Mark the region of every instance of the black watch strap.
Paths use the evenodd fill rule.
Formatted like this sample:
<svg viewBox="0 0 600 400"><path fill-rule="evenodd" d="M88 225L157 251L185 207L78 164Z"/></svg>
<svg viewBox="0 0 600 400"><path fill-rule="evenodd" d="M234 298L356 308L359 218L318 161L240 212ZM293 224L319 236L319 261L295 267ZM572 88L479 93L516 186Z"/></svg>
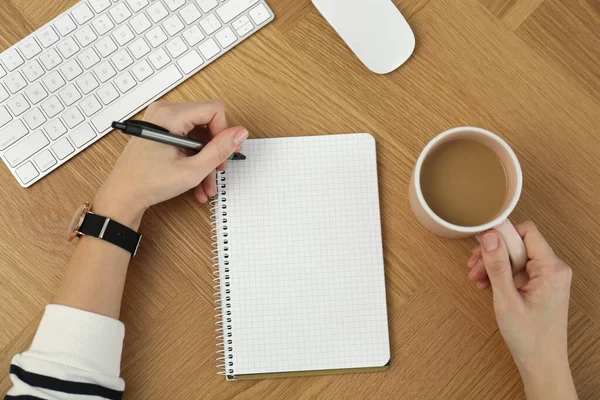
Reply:
<svg viewBox="0 0 600 400"><path fill-rule="evenodd" d="M96 214L88 213L85 218L81 226L78 230L82 234L99 238L122 248L128 251L135 257L142 235L131 229L113 220Z"/></svg>

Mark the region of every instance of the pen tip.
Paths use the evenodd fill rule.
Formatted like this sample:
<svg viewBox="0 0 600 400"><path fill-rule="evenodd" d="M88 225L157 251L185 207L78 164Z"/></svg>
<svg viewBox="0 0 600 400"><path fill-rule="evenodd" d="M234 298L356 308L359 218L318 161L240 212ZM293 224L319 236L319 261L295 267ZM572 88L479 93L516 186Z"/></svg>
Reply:
<svg viewBox="0 0 600 400"><path fill-rule="evenodd" d="M235 153L232 158L232 160L246 160L246 156L240 153Z"/></svg>

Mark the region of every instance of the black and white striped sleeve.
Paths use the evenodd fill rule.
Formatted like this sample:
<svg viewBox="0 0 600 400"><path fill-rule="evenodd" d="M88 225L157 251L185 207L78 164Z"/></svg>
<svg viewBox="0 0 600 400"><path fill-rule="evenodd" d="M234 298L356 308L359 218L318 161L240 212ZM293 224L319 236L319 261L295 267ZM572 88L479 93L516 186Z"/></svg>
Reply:
<svg viewBox="0 0 600 400"><path fill-rule="evenodd" d="M30 349L24 353L15 355L10 365L10 375L13 385L5 397L6 400L37 399L51 400L56 399L83 399L87 400L122 399L125 382L119 377L121 357L124 335L124 325L119 321L108 317L61 305L48 305Z"/></svg>

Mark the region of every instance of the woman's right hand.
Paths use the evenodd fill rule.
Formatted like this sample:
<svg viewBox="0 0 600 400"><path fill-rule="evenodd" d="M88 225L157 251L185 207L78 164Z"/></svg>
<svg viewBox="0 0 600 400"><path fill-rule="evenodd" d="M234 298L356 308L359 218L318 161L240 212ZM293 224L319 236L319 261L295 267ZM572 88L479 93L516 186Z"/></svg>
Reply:
<svg viewBox="0 0 600 400"><path fill-rule="evenodd" d="M485 232L481 238L481 245L474 249L473 255L467 263L470 269L469 278L477 283L478 288L485 288L491 284L493 291L494 306L499 328L521 374L525 388L526 395L529 400L545 399L557 399L566 400L577 399L569 365L567 347L567 327L570 291L572 272L570 267L556 256L533 222L527 222L516 227L525 242L529 259L526 268L526 273L513 278L508 252L500 235L494 231Z"/></svg>
<svg viewBox="0 0 600 400"><path fill-rule="evenodd" d="M215 168L223 170L227 167L227 158L238 149L248 136L248 131L242 127L228 127L223 103L218 100L211 100L187 103L175 103L159 102L151 104L144 115L144 120L164 127L174 134L187 136L199 126L206 126L208 130L202 140L209 143L199 154L188 155L179 148L135 137L131 138L109 176L99 191L94 201L94 211L118 221L134 229L138 227L145 210L151 206L170 199L192 189L200 202L205 203L217 193L216 176Z"/></svg>

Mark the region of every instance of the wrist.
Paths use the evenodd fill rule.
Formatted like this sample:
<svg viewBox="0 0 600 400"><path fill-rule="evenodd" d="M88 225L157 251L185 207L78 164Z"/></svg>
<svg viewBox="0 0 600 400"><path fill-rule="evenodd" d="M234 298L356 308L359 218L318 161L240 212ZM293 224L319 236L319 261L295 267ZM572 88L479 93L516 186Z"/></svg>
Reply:
<svg viewBox="0 0 600 400"><path fill-rule="evenodd" d="M558 357L542 360L534 364L519 366L520 371L524 387L527 397L532 399L543 398L551 399L553 398L570 399L573 397L567 395L574 389L571 371L567 354ZM541 395L549 395L545 397L538 397Z"/></svg>
<svg viewBox="0 0 600 400"><path fill-rule="evenodd" d="M138 230L144 213L146 209L141 202L137 201L134 196L129 196L124 192L113 190L102 186L95 198L92 205L92 212L99 215L109 218L136 231Z"/></svg>

